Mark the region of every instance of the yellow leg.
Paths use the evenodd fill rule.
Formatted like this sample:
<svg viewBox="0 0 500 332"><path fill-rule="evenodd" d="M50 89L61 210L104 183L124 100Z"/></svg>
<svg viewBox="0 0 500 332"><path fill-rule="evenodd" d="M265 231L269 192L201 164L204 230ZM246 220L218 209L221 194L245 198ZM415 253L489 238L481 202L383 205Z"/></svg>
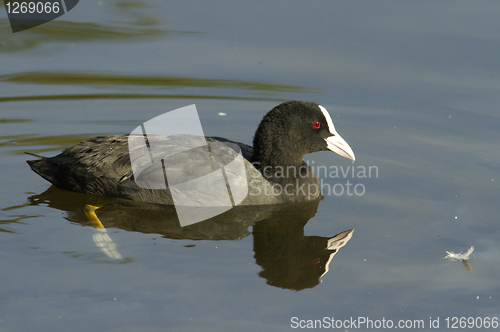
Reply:
<svg viewBox="0 0 500 332"><path fill-rule="evenodd" d="M93 224L97 231L97 233L93 235L93 239L97 247L105 254L109 257L115 259L123 259L116 249L117 246L109 236L105 228L100 221L95 212L99 208L104 206L104 204L98 204L94 205L86 204L84 208L84 211L89 221Z"/></svg>
<svg viewBox="0 0 500 332"><path fill-rule="evenodd" d="M84 211L86 215L89 220L93 224L95 228L100 229L105 229L104 227L97 216L95 212L98 209L104 206L104 204L98 204L94 205L86 204L84 208Z"/></svg>

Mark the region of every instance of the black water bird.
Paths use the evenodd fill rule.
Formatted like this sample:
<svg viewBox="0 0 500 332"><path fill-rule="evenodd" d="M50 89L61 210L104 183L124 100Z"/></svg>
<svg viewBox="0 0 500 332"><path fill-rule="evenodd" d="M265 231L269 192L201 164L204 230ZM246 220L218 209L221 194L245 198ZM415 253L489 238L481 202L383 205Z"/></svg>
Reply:
<svg viewBox="0 0 500 332"><path fill-rule="evenodd" d="M208 151L212 157L226 164L228 156L235 157L235 145L243 157L245 175L231 174L231 189L248 186L248 194L236 205L260 205L313 200L320 196L319 181L312 168L305 163L304 158L305 154L325 150L330 150L344 157L354 160L355 156L349 145L336 131L331 117L325 108L312 102L290 101L278 105L265 115L254 136L253 147L218 137L205 137ZM192 169L196 167L195 157L198 153L195 146L190 150L163 157L161 150L153 156L155 160L167 163L172 167L175 177L170 177L166 187L158 189L138 185L137 173L132 170L131 159L130 136L124 135L118 136L96 137L63 150L61 154L48 158L34 155L38 160L27 160L33 171L59 188L83 193L121 198L151 203L171 205L192 205L190 196L174 202L170 188L192 176ZM165 151L176 148L177 141L167 137L158 139ZM184 135L181 139L183 145L189 145L194 138ZM217 170L224 166L212 163L212 171ZM152 174L145 165L142 174ZM194 165L186 166L187 161Z"/></svg>

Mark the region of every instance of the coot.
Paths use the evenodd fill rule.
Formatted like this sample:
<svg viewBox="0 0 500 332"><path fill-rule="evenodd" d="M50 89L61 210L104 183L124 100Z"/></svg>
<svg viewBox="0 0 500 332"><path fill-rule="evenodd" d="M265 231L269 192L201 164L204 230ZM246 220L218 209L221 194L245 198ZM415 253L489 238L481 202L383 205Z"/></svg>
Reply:
<svg viewBox="0 0 500 332"><path fill-rule="evenodd" d="M236 205L260 205L313 200L320 196L320 188L318 179L313 170L304 161L304 154L325 150L330 150L344 157L354 160L355 156L351 148L336 131L332 120L327 110L314 102L290 101L278 105L265 115L256 132L253 141L253 147L218 137L206 137L207 146L216 148L208 149L210 155L218 154L222 161L225 156L234 155L234 146L239 147L243 160L246 176L232 175L231 189L227 184L228 190L243 186L248 186L248 194ZM88 194L101 195L157 204L174 205L170 189L175 185L169 180L164 189L152 189L138 184L138 179L134 178L129 150L129 139L127 135L118 136L96 137L66 149L60 154L54 157L48 158L35 155L38 159L27 161L33 171L59 188ZM179 183L192 172L193 152L185 151L165 158L154 156L156 160L168 160L177 173L174 182ZM193 198L188 195L180 201L178 196L175 205L193 205ZM173 140L166 137L159 140L166 149L174 149ZM182 138L182 144L189 145L192 137L186 136ZM211 198L217 200L216 196Z"/></svg>

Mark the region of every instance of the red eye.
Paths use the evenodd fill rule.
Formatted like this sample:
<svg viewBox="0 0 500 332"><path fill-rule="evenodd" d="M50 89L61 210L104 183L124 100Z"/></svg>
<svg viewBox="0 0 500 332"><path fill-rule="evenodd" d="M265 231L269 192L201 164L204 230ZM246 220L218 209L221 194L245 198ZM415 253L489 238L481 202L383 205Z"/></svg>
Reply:
<svg viewBox="0 0 500 332"><path fill-rule="evenodd" d="M320 124L321 126L320 121L319 123L318 121L314 123L314 127L316 128L320 128Z"/></svg>

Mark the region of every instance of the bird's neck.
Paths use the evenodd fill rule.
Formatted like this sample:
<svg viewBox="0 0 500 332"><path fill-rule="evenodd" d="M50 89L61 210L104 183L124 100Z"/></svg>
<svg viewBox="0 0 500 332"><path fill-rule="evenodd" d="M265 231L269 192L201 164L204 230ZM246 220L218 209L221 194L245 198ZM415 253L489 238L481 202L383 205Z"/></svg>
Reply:
<svg viewBox="0 0 500 332"><path fill-rule="evenodd" d="M286 182L287 177L291 182L300 175L303 170L307 166L304 161L304 157L307 151L304 150L299 138L293 135L294 129L289 122L276 120L275 115L285 111L275 108L264 117L256 131L253 142L253 152L252 161L255 167L268 179L272 182ZM279 118L286 117L290 118L294 116L292 112L289 114L281 114ZM283 179L283 171L286 176L288 171L288 176Z"/></svg>
<svg viewBox="0 0 500 332"><path fill-rule="evenodd" d="M259 144L260 142L255 142L252 162L257 169L261 172L263 176L271 182L282 183L292 182L296 180L294 179L308 177L310 172L307 165L304 161L304 154L300 153L297 151L285 151L277 144L268 144L263 146Z"/></svg>

